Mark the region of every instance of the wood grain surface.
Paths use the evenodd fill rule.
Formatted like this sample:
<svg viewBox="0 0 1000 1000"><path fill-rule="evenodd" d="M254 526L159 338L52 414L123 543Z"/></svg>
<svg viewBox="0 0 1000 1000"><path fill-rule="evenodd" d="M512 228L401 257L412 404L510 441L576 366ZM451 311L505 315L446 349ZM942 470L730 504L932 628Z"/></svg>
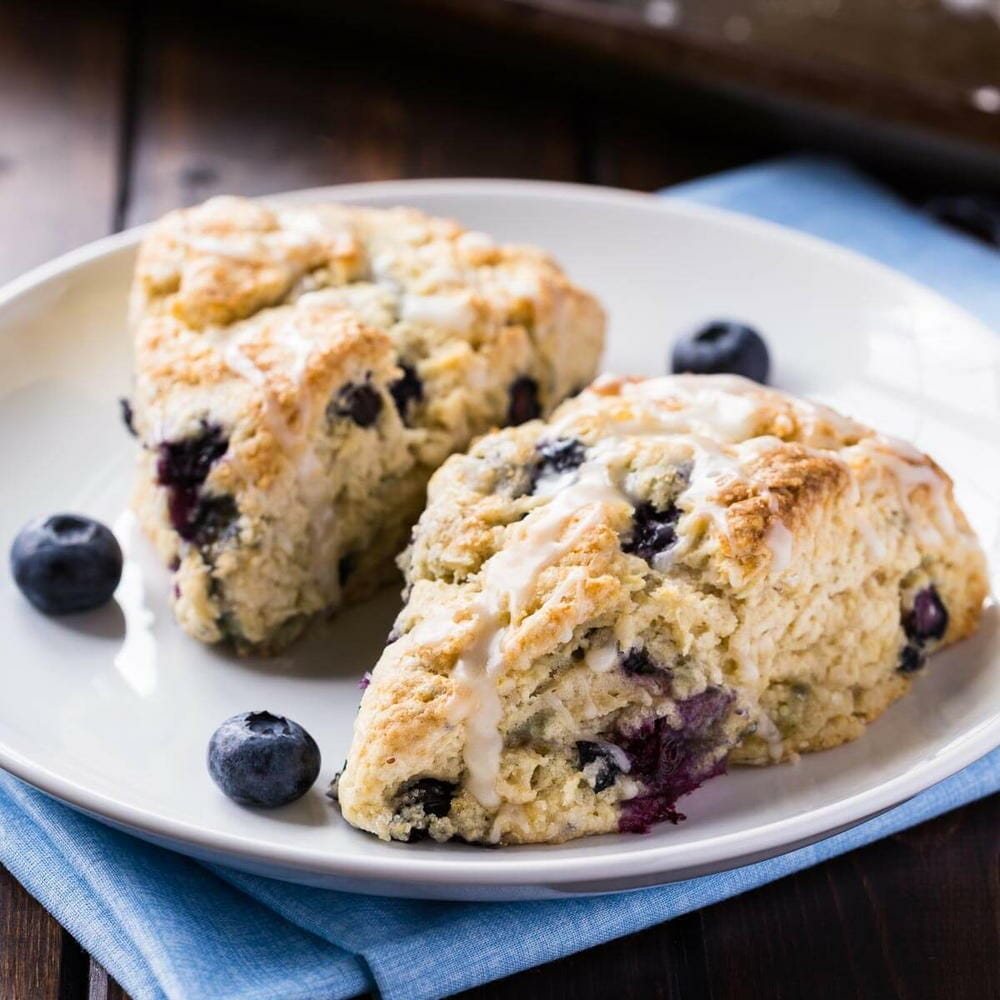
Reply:
<svg viewBox="0 0 1000 1000"><path fill-rule="evenodd" d="M387 44L356 28L306 41L271 15L241 21L237 32L228 13L198 16L129 5L65 4L5 0L0 15L0 280L81 243L221 191L259 193L338 182L413 176L501 175L587 181L649 189L786 151L787 144L740 128L738 123L656 99L619 101L560 79L540 90L537 73L502 77L466 54ZM663 925L465 994L476 1000L630 998L908 998L996 999L1000 993L1000 799L995 797L792 877ZM0 1000L125 1000L119 986L0 868Z"/></svg>

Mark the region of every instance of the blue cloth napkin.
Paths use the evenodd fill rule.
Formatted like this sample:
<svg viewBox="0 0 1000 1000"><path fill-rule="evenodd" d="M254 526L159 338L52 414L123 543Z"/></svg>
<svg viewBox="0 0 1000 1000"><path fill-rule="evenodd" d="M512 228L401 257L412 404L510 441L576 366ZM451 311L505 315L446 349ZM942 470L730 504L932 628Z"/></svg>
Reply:
<svg viewBox="0 0 1000 1000"><path fill-rule="evenodd" d="M888 813L818 844L737 870L637 892L593 898L510 904L440 903L381 899L295 886L193 861L102 826L0 771L0 860L137 1000L340 1000L372 989L388 1000L442 997L653 925L795 872L1000 790L1000 749ZM995 327L1000 328L1000 255L926 220L847 167L824 161L801 159L759 165L675 188L668 196L712 204L769 219L833 240L891 265L940 290Z"/></svg>

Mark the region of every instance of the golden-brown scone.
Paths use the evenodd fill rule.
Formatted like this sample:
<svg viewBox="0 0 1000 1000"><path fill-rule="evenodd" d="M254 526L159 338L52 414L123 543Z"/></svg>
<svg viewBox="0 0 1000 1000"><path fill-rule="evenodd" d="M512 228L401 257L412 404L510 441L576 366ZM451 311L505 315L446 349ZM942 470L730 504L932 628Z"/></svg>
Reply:
<svg viewBox="0 0 1000 1000"><path fill-rule="evenodd" d="M167 216L154 226L140 249L129 306L137 355L132 423L143 445L134 504L142 523L174 570L173 607L183 629L204 642L230 641L243 651L275 652L294 638L311 616L368 593L387 577L421 508L428 476L447 456L493 426L519 423L546 413L593 377L602 346L604 318L597 300L571 284L551 258L532 248L495 245L488 237L408 209L376 210L333 205L275 206L227 196Z"/></svg>
<svg viewBox="0 0 1000 1000"><path fill-rule="evenodd" d="M828 410L732 376L679 376L642 381L605 377L543 421L493 433L447 461L430 482L429 502L402 562L411 592L363 698L348 762L336 789L346 820L383 838L509 843L558 842L587 834L643 830L656 821L676 818L675 801L732 762L766 764L852 740L906 690L929 653L974 631L986 591L984 558L943 473L927 456Z"/></svg>

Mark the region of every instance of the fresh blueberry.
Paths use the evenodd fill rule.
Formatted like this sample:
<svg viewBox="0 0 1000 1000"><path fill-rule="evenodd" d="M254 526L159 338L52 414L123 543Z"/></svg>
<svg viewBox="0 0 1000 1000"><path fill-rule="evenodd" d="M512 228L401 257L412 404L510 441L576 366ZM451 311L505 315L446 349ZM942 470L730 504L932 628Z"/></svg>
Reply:
<svg viewBox="0 0 1000 1000"><path fill-rule="evenodd" d="M119 400L120 413L122 421L129 433L134 437L138 437L134 424L134 415L132 406L129 400L122 396Z"/></svg>
<svg viewBox="0 0 1000 1000"><path fill-rule="evenodd" d="M676 541L676 523L680 515L678 508L671 503L666 509L659 509L649 502L643 502L636 507L633 516L633 528L631 537L621 544L624 552L637 555L651 564L654 557L670 548Z"/></svg>
<svg viewBox="0 0 1000 1000"><path fill-rule="evenodd" d="M905 615L903 624L907 637L921 643L931 639L936 640L943 638L948 626L949 615L935 587L931 584L917 592L914 597L912 609Z"/></svg>
<svg viewBox="0 0 1000 1000"><path fill-rule="evenodd" d="M613 748L610 744L593 741L577 741L576 746L578 757L578 765L581 771L595 764L591 771L594 792L598 793L612 786L621 770Z"/></svg>
<svg viewBox="0 0 1000 1000"><path fill-rule="evenodd" d="M520 376L509 386L509 403L507 419L507 426L517 426L541 416L541 407L539 399L539 387L537 381L529 376Z"/></svg>
<svg viewBox="0 0 1000 1000"><path fill-rule="evenodd" d="M938 196L925 204L924 210L939 221L963 232L991 246L1000 247L1000 198L983 195Z"/></svg>
<svg viewBox="0 0 1000 1000"><path fill-rule="evenodd" d="M425 815L443 818L449 813L452 800L457 789L455 784L435 778L421 778L408 783L401 789L396 798L396 811L421 807Z"/></svg>
<svg viewBox="0 0 1000 1000"><path fill-rule="evenodd" d="M18 533L10 552L10 563L15 582L27 599L40 611L47 614L61 614L92 609L108 603L120 581L123 565L122 551L112 532L104 525L87 517L71 514L59 514L31 522Z"/></svg>
<svg viewBox="0 0 1000 1000"><path fill-rule="evenodd" d="M222 723L212 736L208 749L208 767L213 780L228 797L241 804L269 808L281 806L300 798L315 782L321 768L321 754L313 738L297 723L266 711L244 713L234 716Z"/></svg>
<svg viewBox="0 0 1000 1000"><path fill-rule="evenodd" d="M768 350L762 337L751 327L731 321L717 321L708 324L693 333L681 338L675 343L672 354L672 369L674 373L716 374L725 373L741 375L760 383L766 383L770 365Z"/></svg>
<svg viewBox="0 0 1000 1000"><path fill-rule="evenodd" d="M368 382L362 383L349 383L341 389L327 411L328 416L332 414L350 419L361 428L371 427L376 421L382 409L383 401L377 390Z"/></svg>
<svg viewBox="0 0 1000 1000"><path fill-rule="evenodd" d="M413 366L402 361L398 364L404 374L389 386L389 390L401 417L406 422L411 406L420 403L424 397L423 384Z"/></svg>
<svg viewBox="0 0 1000 1000"><path fill-rule="evenodd" d="M628 676L651 676L660 672L658 667L646 649L639 647L631 647L622 658L622 669Z"/></svg>

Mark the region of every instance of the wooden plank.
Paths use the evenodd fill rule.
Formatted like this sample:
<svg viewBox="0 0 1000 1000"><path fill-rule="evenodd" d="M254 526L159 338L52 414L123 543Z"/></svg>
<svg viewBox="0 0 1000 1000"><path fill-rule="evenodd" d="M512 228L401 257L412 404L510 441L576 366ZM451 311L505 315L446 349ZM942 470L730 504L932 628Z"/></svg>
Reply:
<svg viewBox="0 0 1000 1000"><path fill-rule="evenodd" d="M91 959L87 1000L129 1000L128 996L103 967Z"/></svg>
<svg viewBox="0 0 1000 1000"><path fill-rule="evenodd" d="M522 1000L527 997L537 1000L603 1000L612 996L618 1000L691 1000L708 996L706 959L700 932L700 916L695 913L647 930L457 995L464 1000Z"/></svg>
<svg viewBox="0 0 1000 1000"><path fill-rule="evenodd" d="M566 96L546 93L510 74L500 75L454 59L425 58L376 45L346 29L307 31L293 22L244 21L234 33L231 21L188 20L153 14L145 26L146 51L137 110L136 150L127 215L132 224L222 191L252 194L339 182L447 174L575 178L579 174L574 109Z"/></svg>
<svg viewBox="0 0 1000 1000"><path fill-rule="evenodd" d="M100 7L51 6L19 0L8 0L0 6L0 172L0 213L6 237L0 242L0 282L67 249L108 233L112 223L116 193L121 86L122 32L119 15Z"/></svg>
<svg viewBox="0 0 1000 1000"><path fill-rule="evenodd" d="M58 923L39 906L7 871L0 866L0 992L6 1000L60 1000L60 959L62 947L62 931Z"/></svg>
<svg viewBox="0 0 1000 1000"><path fill-rule="evenodd" d="M1000 996L1000 947L997 830L1000 826L1000 798L996 796L757 891L717 905L701 912L713 1000L757 1000L765 983L767 995L814 998L957 997L980 998Z"/></svg>
<svg viewBox="0 0 1000 1000"><path fill-rule="evenodd" d="M467 1000L518 1000L526 996L556 1000L592 1000L612 996L626 1000L709 998L713 1000L759 1000L760 996L817 1000L960 997L974 999L1000 996L1000 879L997 832L1000 827L1000 795L796 875L648 930L463 994Z"/></svg>

